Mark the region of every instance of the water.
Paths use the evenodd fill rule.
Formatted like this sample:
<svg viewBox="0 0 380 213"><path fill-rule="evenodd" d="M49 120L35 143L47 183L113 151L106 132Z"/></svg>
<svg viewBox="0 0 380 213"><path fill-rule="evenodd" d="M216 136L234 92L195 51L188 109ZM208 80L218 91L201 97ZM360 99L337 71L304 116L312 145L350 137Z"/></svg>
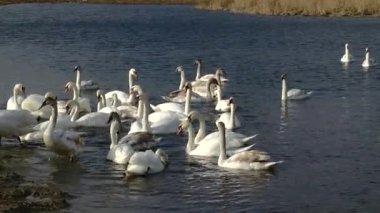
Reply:
<svg viewBox="0 0 380 213"><path fill-rule="evenodd" d="M366 18L263 17L203 11L184 6L135 6L68 4L26 4L0 7L0 99L4 108L15 82L22 82L30 93L43 93L49 90L57 93L60 98L70 98L62 89L66 82L74 79L73 67L79 64L85 69L84 78L99 81L104 89L127 88L127 70L131 67L137 68L140 75L138 82L149 92L152 102L157 103L161 101L159 97L178 87L179 76L173 72L176 66L183 65L189 79L195 76L193 61L200 56L204 62L204 72L212 72L218 67L225 69L230 80L226 96L234 95L239 107L238 113L244 126L238 132L249 134L259 133L257 147L270 153L274 160L285 160L273 173L234 171L217 168L216 159L199 159L186 156L184 149L186 139L173 135L164 137L161 146L170 156L170 165L163 173L149 177L126 180L123 174L123 167L104 160L109 147L108 129L80 129L86 132L84 139L87 145L77 163L69 163L64 159L55 157L42 146L32 145L22 149L11 140L6 140L0 150L0 154L8 156L2 163L33 180L42 180L53 183L74 196L70 201L72 211L122 212L127 211L234 211L267 212L376 212L379 208L380 187L378 179L379 169L380 134L378 130L380 113L380 76L378 66L365 72L361 67L365 47L371 47L375 60L380 54L379 19ZM280 75L288 72L290 87L305 88L315 91L311 99L305 101L290 103L286 111L280 109ZM339 63L346 41L350 43L357 61L346 68ZM201 110L210 111L213 107L205 105ZM94 94L90 93L85 95L95 101ZM216 129L211 121L207 129Z"/></svg>

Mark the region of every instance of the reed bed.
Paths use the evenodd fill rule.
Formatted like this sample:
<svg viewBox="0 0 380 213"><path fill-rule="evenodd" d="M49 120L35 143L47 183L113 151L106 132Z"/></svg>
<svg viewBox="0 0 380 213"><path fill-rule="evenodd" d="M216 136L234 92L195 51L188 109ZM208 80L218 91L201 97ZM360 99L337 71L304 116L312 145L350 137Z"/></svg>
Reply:
<svg viewBox="0 0 380 213"><path fill-rule="evenodd" d="M204 9L217 10L226 10L234 12L239 12L263 15L293 15L316 16L380 16L380 0L206 0L198 3L197 7Z"/></svg>

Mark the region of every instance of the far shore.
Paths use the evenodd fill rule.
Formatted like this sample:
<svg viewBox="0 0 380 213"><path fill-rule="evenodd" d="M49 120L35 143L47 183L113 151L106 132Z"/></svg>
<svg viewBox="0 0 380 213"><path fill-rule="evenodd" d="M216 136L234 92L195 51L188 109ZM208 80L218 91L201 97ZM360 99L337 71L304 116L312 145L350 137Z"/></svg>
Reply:
<svg viewBox="0 0 380 213"><path fill-rule="evenodd" d="M257 15L292 16L339 16L360 17L369 16L380 17L380 0L296 0L0 0L0 5L30 3L79 3L102 4L151 4L174 5L191 5L199 9L227 11L237 13L243 13Z"/></svg>

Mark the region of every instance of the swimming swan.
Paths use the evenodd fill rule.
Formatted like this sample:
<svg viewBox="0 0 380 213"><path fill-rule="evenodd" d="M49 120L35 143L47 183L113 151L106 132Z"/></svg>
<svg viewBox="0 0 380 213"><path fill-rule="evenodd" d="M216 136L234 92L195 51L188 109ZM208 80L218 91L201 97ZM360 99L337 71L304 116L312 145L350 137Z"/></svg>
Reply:
<svg viewBox="0 0 380 213"><path fill-rule="evenodd" d="M349 45L347 42L345 45L345 52L343 56L341 58L341 62L344 63L350 63L354 61L354 57L350 54L350 50Z"/></svg>
<svg viewBox="0 0 380 213"><path fill-rule="evenodd" d="M220 133L220 140L219 144L220 152L218 160L218 166L221 167L233 169L250 170L264 170L272 168L276 164L282 163L282 161L278 161L276 162L270 161L270 156L266 152L255 150L245 151L238 153L234 154L227 159L226 146L225 128L223 122L217 122L217 126Z"/></svg>
<svg viewBox="0 0 380 213"><path fill-rule="evenodd" d="M135 152L130 159L128 165L126 169L126 174L127 176L136 175L140 175L138 176L158 173L163 171L167 165L169 161L168 156L162 149L157 149L155 153L151 150L147 150L143 152Z"/></svg>
<svg viewBox="0 0 380 213"><path fill-rule="evenodd" d="M106 100L107 102L107 106L109 106L108 103L109 101L107 100L111 99L112 101L112 94L117 94L118 99L120 100L122 104L127 103L131 103L131 101L129 98L129 94L123 91L117 90L112 90L114 91L107 92L105 95ZM138 78L137 72L136 69L132 68L131 68L128 73L129 89L128 91L131 90L132 86L134 85L134 80Z"/></svg>
<svg viewBox="0 0 380 213"><path fill-rule="evenodd" d="M55 129L58 114L57 105L57 98L52 92L47 92L45 95L45 99L40 108L46 105L50 105L52 108L52 115L50 116L49 123L48 127L44 131L43 136L43 140L48 150L55 152L56 154L69 157L72 162L76 156L82 151L83 142L81 140L79 133L74 132L70 131L59 130Z"/></svg>
<svg viewBox="0 0 380 213"><path fill-rule="evenodd" d="M370 49L368 48L366 48L366 51L365 58L362 64L362 67L369 67L374 66L376 65L376 61L372 58L371 59L370 53Z"/></svg>
<svg viewBox="0 0 380 213"><path fill-rule="evenodd" d="M202 60L200 59L196 59L198 60L195 60L194 64L197 65L195 81L207 81L211 78L215 78L217 76L214 74L208 74L201 76L201 68ZM226 82L229 80L223 77L221 79L222 82Z"/></svg>
<svg viewBox="0 0 380 213"><path fill-rule="evenodd" d="M65 92L71 91L73 92L73 96L72 100L74 100L78 102L80 107L79 110L81 112L87 112L85 113L91 112L90 102L88 98L86 98L80 97L78 89L75 83L70 81L65 86Z"/></svg>
<svg viewBox="0 0 380 213"><path fill-rule="evenodd" d="M20 83L16 84L15 83L13 90L13 96L12 96L8 99L6 109L8 110L21 109L21 103L23 102L25 93L25 87Z"/></svg>
<svg viewBox="0 0 380 213"><path fill-rule="evenodd" d="M282 94L281 99L282 101L293 100L300 100L308 98L312 93L312 91L308 91L299 89L292 89L288 90L287 87L287 74L283 74L281 77L282 83Z"/></svg>
<svg viewBox="0 0 380 213"><path fill-rule="evenodd" d="M82 80L81 82L81 72L82 70L80 66L75 66L74 68L74 72L76 72L76 85L78 89L79 93L80 94L82 90L94 90L99 89L99 84L91 80Z"/></svg>
<svg viewBox="0 0 380 213"><path fill-rule="evenodd" d="M230 129L231 130L237 128L238 128L242 125L241 124L238 118L235 114L236 109L236 105L235 101L233 97L230 97L229 101L226 105L230 106L230 112L226 112L222 113L218 119L217 118L217 122L221 122L225 123L225 125L226 129Z"/></svg>

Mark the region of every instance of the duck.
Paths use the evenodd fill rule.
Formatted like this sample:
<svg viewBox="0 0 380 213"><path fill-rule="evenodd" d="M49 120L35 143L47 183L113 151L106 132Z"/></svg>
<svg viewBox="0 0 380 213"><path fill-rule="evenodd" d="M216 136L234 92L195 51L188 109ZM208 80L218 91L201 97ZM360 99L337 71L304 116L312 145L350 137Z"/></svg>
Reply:
<svg viewBox="0 0 380 213"><path fill-rule="evenodd" d="M123 91L119 90L114 90L106 93L105 96L107 102L107 106L110 101L107 100L112 100L112 96L113 94L117 94L117 96L121 103L124 104L124 103L131 104L132 102L133 101L129 98L129 94ZM131 68L128 73L129 89L130 91L134 84L134 80L138 78L137 71L135 68Z"/></svg>
<svg viewBox="0 0 380 213"><path fill-rule="evenodd" d="M349 45L347 42L345 45L345 52L343 56L341 58L341 62L344 63L350 63L354 61L354 57L351 55Z"/></svg>
<svg viewBox="0 0 380 213"><path fill-rule="evenodd" d="M187 117L187 118L182 120L178 128L177 134L181 135L186 128L188 132L188 140L185 151L187 155L193 156L214 157L220 156L219 155L219 142L216 140L210 140L207 142L199 142L197 146L194 142L194 131L193 126L191 120L191 118ZM235 148L237 147L228 147L228 152L231 153L237 153L243 151L248 150L254 146L254 144L243 147Z"/></svg>
<svg viewBox="0 0 380 213"><path fill-rule="evenodd" d="M244 151L234 154L227 158L226 146L225 127L223 122L217 122L217 126L220 133L219 149L220 148L218 160L218 166L221 167L230 169L251 170L267 170L272 168L276 165L284 161L270 161L270 156L265 152L257 150Z"/></svg>
<svg viewBox="0 0 380 213"><path fill-rule="evenodd" d="M216 74L208 74L201 76L201 68L202 60L200 59L196 59L194 63L196 65L197 65L195 81L207 81L211 78L215 78L216 76ZM221 79L222 82L226 82L229 80L223 77Z"/></svg>
<svg viewBox="0 0 380 213"><path fill-rule="evenodd" d="M25 87L20 83L18 83L14 85L13 92L13 96L12 96L8 99L6 109L8 110L21 109L21 104L25 98Z"/></svg>
<svg viewBox="0 0 380 213"><path fill-rule="evenodd" d="M144 176L161 172L165 169L169 162L169 160L168 156L163 150L159 148L154 153L152 150L148 150L141 152L135 152L130 159L125 172L127 176L127 177L134 176Z"/></svg>
<svg viewBox="0 0 380 213"><path fill-rule="evenodd" d="M376 61L370 56L370 49L368 48L366 48L366 52L364 61L362 63L362 67L366 67L365 68L374 66L376 65Z"/></svg>
<svg viewBox="0 0 380 213"><path fill-rule="evenodd" d="M81 74L82 70L81 66L78 65L74 67L74 72L76 72L76 85L78 89L79 94L81 94L81 91L84 90L95 90L99 89L99 84L91 80L81 80Z"/></svg>
<svg viewBox="0 0 380 213"><path fill-rule="evenodd" d="M67 131L63 130L55 129L58 114L57 103L57 96L51 92L47 92L45 95L45 99L40 108L44 107L46 105L50 105L52 108L52 113L50 117L48 127L44 130L43 135L43 141L47 149L59 155L69 157L70 161L73 161L80 152L81 152L84 145L83 141L82 141L79 133L71 131Z"/></svg>
<svg viewBox="0 0 380 213"><path fill-rule="evenodd" d="M232 97L230 97L228 102L227 105L228 106L230 107L230 112L225 112L221 114L217 120L217 122L221 121L225 123L225 127L230 130L241 127L241 124L237 116L235 115L236 107L235 99Z"/></svg>
<svg viewBox="0 0 380 213"><path fill-rule="evenodd" d="M312 91L310 91L299 89L292 89L288 90L287 87L287 74L282 74L281 78L282 82L282 94L281 99L283 102L289 100L301 100L309 98L312 93Z"/></svg>
<svg viewBox="0 0 380 213"><path fill-rule="evenodd" d="M84 98L79 96L79 92L77 87L75 83L71 81L70 81L66 83L65 88L65 92L71 91L73 92L73 96L72 100L74 100L78 102L80 107L79 110L80 112L84 112L86 113L91 112L90 102L88 98Z"/></svg>

